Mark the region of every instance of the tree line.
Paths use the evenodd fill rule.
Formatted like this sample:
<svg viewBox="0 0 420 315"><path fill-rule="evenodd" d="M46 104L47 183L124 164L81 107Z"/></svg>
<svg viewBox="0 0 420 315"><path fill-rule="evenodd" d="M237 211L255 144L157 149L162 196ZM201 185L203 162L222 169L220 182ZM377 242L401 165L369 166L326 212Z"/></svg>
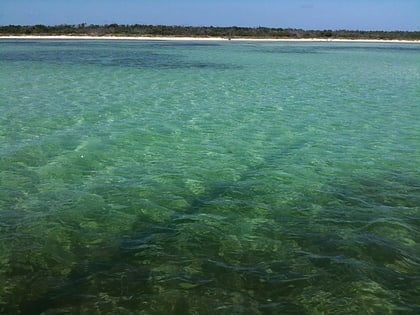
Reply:
<svg viewBox="0 0 420 315"><path fill-rule="evenodd" d="M107 36L160 36L191 37L258 38L274 38L297 39L315 38L330 39L371 39L394 40L420 40L420 31L373 31L351 30L309 30L289 28L247 27L185 26L151 25L143 25L137 24L131 25L115 24L97 25L82 23L83 24L71 25L65 24L52 26L46 25L16 25L0 26L0 35L52 35Z"/></svg>

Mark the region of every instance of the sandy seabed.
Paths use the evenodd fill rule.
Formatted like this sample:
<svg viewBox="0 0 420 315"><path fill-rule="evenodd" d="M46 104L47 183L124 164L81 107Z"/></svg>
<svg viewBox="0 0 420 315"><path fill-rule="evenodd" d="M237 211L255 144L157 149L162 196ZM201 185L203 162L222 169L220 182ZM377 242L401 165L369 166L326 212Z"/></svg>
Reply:
<svg viewBox="0 0 420 315"><path fill-rule="evenodd" d="M420 43L420 41L412 40L389 40L353 39L355 40L347 39L330 39L312 38L298 39L276 38L234 38L230 39L221 37L180 37L170 36L166 37L152 36L147 37L145 36L140 37L130 36L132 37L124 36L82 36L61 35L57 36L0 36L0 39L45 39L78 40L148 40L171 41L245 41L268 42L360 42L383 43Z"/></svg>

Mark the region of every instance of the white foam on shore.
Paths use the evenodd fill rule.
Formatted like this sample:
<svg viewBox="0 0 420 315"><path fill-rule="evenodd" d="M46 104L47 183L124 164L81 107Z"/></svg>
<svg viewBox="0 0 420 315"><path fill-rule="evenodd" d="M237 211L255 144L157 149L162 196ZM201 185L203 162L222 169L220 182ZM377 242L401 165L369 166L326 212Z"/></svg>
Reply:
<svg viewBox="0 0 420 315"><path fill-rule="evenodd" d="M46 36L31 36L26 35L22 36L0 36L0 39L49 39L72 40L144 40L167 41L244 41L267 42L356 42L379 43L415 43L420 44L420 40L391 40L369 39L333 39L311 38L294 39L282 38L237 38L209 37L174 37L170 36L166 37L152 36L147 37L143 36L142 37L130 36L132 37L124 36L74 36L68 35Z"/></svg>

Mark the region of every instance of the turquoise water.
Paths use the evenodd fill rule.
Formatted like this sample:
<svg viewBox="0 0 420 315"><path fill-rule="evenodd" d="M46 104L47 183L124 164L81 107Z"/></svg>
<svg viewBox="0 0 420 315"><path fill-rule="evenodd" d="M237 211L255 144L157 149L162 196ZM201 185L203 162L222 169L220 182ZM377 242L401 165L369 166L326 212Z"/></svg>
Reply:
<svg viewBox="0 0 420 315"><path fill-rule="evenodd" d="M0 314L265 314L420 314L420 44L219 42L0 40Z"/></svg>

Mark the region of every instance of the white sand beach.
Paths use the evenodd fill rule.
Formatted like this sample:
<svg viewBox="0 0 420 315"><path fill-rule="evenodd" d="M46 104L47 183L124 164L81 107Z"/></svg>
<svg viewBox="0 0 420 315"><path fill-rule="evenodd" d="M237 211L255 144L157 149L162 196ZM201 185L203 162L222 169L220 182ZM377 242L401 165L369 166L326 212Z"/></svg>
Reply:
<svg viewBox="0 0 420 315"><path fill-rule="evenodd" d="M170 36L166 37L154 36L144 36L140 37L132 36L81 36L61 35L53 36L0 36L0 39L48 39L71 40L144 40L167 41L242 41L265 42L350 42L383 43L415 43L420 44L420 41L408 40L391 40L369 39L335 39L313 38L290 39L286 38L245 38L235 37L230 39L221 37L180 37Z"/></svg>

